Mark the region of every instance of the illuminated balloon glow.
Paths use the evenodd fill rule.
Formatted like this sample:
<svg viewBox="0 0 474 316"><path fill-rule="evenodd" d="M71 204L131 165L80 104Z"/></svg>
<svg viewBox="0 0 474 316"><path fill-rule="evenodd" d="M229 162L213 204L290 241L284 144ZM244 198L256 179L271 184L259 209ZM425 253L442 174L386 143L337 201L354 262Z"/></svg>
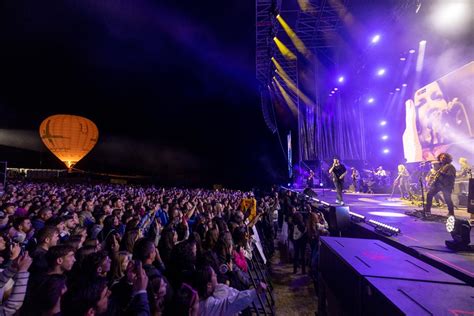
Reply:
<svg viewBox="0 0 474 316"><path fill-rule="evenodd" d="M47 118L41 123L39 132L42 140L46 147L70 169L87 154L88 154L97 143L99 134L97 126L90 120L83 117L72 115L54 115Z"/></svg>

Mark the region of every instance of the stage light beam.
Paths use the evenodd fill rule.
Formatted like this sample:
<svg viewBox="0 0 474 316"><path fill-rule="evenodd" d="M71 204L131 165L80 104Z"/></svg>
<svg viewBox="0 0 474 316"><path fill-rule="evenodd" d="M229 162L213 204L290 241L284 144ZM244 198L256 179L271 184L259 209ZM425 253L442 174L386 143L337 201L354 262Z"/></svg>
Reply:
<svg viewBox="0 0 474 316"><path fill-rule="evenodd" d="M286 33L292 42L294 46L301 54L307 58L311 58L311 52L308 50L303 42L280 15L276 17L279 22Z"/></svg>
<svg viewBox="0 0 474 316"><path fill-rule="evenodd" d="M338 79L339 84L340 83L343 83L345 79L344 76L340 76Z"/></svg>
<svg viewBox="0 0 474 316"><path fill-rule="evenodd" d="M297 59L295 54L284 44L276 37L273 38L273 39L277 47L283 56L288 60L295 60Z"/></svg>
<svg viewBox="0 0 474 316"><path fill-rule="evenodd" d="M382 138L382 140L387 140L388 139L388 135L384 135L380 138Z"/></svg>
<svg viewBox="0 0 474 316"><path fill-rule="evenodd" d="M375 99L371 97L372 98L370 98L366 101L370 104L374 103Z"/></svg>
<svg viewBox="0 0 474 316"><path fill-rule="evenodd" d="M426 41L424 40L419 42L419 46L417 59L416 66L416 72L419 73L422 71L426 47Z"/></svg>
<svg viewBox="0 0 474 316"><path fill-rule="evenodd" d="M380 126L385 126L387 123L387 121L383 120L381 121L380 122Z"/></svg>
<svg viewBox="0 0 474 316"><path fill-rule="evenodd" d="M380 35L378 34L377 34L373 36L371 41L373 44L378 43L380 39Z"/></svg>
<svg viewBox="0 0 474 316"><path fill-rule="evenodd" d="M384 75L386 71L385 68L380 68L379 70L378 68L377 74L378 76L382 76Z"/></svg>

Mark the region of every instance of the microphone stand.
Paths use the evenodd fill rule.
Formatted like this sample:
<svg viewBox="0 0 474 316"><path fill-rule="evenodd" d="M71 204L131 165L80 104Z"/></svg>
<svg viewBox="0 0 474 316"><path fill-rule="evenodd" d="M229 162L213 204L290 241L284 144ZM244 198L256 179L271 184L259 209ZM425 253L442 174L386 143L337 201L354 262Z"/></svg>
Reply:
<svg viewBox="0 0 474 316"><path fill-rule="evenodd" d="M423 218L425 218L427 214L426 215L425 202L424 191L423 176L423 172L421 172L419 178L419 182L421 191L422 209L422 214Z"/></svg>

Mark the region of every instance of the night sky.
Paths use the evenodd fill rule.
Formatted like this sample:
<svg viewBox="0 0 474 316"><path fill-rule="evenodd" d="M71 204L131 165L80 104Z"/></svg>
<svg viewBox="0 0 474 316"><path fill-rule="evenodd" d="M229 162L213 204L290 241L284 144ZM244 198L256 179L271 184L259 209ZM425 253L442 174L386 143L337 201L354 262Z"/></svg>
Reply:
<svg viewBox="0 0 474 316"><path fill-rule="evenodd" d="M255 76L255 2L232 0L224 3L185 1L108 1L2 1L0 8L0 128L4 130L23 130L15 136L30 137L42 153L2 147L0 152L11 166L62 168L62 164L42 147L37 131L42 120L51 115L60 113L85 116L96 123L100 134L98 144L76 167L86 170L152 175L167 183L206 184L218 183L238 185L278 181L285 171L285 161L278 141L266 127L262 116L258 86Z"/></svg>
<svg viewBox="0 0 474 316"><path fill-rule="evenodd" d="M76 167L81 170L153 176L163 184L198 185L223 184L234 187L286 182L285 137L289 129L293 129L293 149L297 152L297 124L288 107L280 102L274 105L282 143L266 127L262 114L258 82L255 77L255 1L229 0L222 2L127 0L92 0L32 1L9 0L0 2L0 160L7 160L10 167L63 168L63 164L44 148L38 133L39 123L52 114L73 114L90 118L99 127L99 143ZM371 105L364 105L365 123L372 136L366 140L376 152L381 152L380 136L375 128L383 115L391 118L390 142L394 153L378 159L385 163L397 163L402 158L401 139L404 121L403 99L395 108L387 107L390 92L403 83L408 83L406 97L410 96L420 87L473 60L473 18L471 13L468 26L451 34L438 34L433 27L431 15L438 1L422 1L421 11L415 11L415 1L406 6L398 0L350 0L350 22L336 35L338 48L318 54L322 65L321 88L322 102L326 102L339 74L348 77L341 90L347 108L372 96L378 101ZM417 48L419 40L428 40L424 69L417 84L413 69L406 73L400 65L400 57L407 56L409 48ZM381 79L373 75L377 67L387 67L387 75ZM379 45L370 45L370 39L377 31L383 37ZM337 56L337 64L326 61ZM296 2L283 1L295 7Z"/></svg>

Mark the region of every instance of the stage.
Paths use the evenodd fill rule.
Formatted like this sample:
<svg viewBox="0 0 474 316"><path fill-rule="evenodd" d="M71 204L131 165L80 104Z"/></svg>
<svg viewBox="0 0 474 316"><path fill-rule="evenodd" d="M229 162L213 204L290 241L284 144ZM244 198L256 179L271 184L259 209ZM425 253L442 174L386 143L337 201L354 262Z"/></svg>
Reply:
<svg viewBox="0 0 474 316"><path fill-rule="evenodd" d="M445 221L427 221L404 214L408 211L413 211L420 208L410 204L410 202L394 198L390 199L390 194L385 194L345 193L343 197L346 205L350 206L350 211L366 216L366 221L361 223L356 223L352 233L356 235L368 238L378 238L405 252L415 256L424 261L474 286L474 253L460 252L453 252L445 246L445 240L452 240L451 236L446 230ZM384 236L374 231L374 227L366 223L370 219L399 228L401 233L391 237ZM330 203L334 203L336 198L336 191L317 189L318 199ZM455 209L455 216L468 219L470 214L464 209ZM432 214L447 216L447 209L432 208ZM474 242L474 228L469 235Z"/></svg>

